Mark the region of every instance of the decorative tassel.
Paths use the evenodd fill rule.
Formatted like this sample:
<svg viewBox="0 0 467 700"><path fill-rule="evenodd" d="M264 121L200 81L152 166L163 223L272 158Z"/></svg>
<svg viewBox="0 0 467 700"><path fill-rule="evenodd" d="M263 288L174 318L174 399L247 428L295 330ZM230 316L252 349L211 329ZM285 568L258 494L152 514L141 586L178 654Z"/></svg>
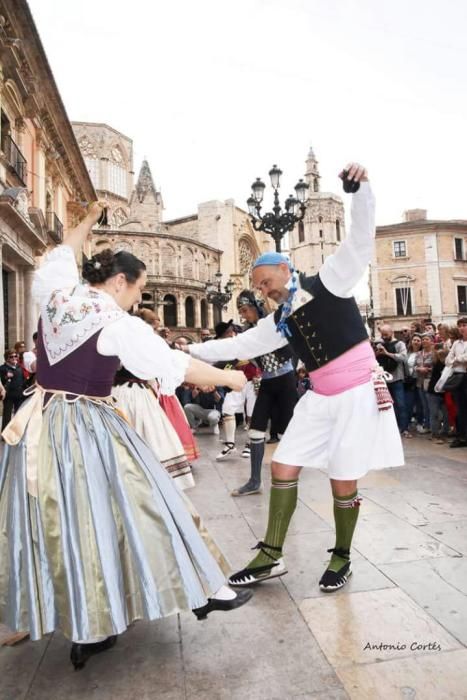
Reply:
<svg viewBox="0 0 467 700"><path fill-rule="evenodd" d="M372 378L378 409L380 411L390 410L394 403L386 383L387 379L392 379L392 375L386 372L379 366L372 371Z"/></svg>

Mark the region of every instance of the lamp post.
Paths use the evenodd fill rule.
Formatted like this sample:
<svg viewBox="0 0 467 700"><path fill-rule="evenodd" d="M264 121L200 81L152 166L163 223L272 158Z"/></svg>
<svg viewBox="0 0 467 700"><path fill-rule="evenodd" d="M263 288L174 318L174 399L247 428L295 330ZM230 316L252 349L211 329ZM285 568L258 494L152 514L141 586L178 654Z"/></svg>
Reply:
<svg viewBox="0 0 467 700"><path fill-rule="evenodd" d="M259 177L252 185L252 194L247 201L248 209L255 230L265 232L271 235L275 242L276 251L281 253L281 240L286 232L292 231L297 222L301 221L304 217L306 209L305 201L309 185L300 179L294 189L297 196L289 195L285 202L283 211L279 201L280 178L283 172L274 164L269 174L274 194L274 204L272 212L261 214L261 207L266 186Z"/></svg>
<svg viewBox="0 0 467 700"><path fill-rule="evenodd" d="M220 270L215 274L216 282L208 281L206 284L206 301L219 309L219 314L221 314L222 309L226 309L229 301L231 300L234 283L230 279L225 285L222 291L222 274Z"/></svg>

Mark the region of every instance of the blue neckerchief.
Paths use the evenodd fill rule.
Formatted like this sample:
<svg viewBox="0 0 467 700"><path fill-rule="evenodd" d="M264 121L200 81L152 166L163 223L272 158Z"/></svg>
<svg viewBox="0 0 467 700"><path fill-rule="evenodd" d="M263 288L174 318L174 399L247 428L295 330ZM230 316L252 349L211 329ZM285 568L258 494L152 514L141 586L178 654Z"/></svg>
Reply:
<svg viewBox="0 0 467 700"><path fill-rule="evenodd" d="M286 323L287 318L289 317L292 311L292 304L293 298L297 290L298 275L295 269L291 269L291 273L292 273L288 298L283 304L280 318L276 326L276 330L281 333L284 338L292 335Z"/></svg>

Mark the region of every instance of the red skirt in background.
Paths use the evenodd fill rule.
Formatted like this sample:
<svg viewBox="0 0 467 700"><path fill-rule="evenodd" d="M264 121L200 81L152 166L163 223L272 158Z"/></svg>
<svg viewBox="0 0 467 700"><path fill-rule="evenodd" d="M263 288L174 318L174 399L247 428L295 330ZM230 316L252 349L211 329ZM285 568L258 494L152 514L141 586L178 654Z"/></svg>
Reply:
<svg viewBox="0 0 467 700"><path fill-rule="evenodd" d="M455 429L456 425L457 407L451 392L445 392L444 395L444 401L446 405L448 414L449 427Z"/></svg>
<svg viewBox="0 0 467 700"><path fill-rule="evenodd" d="M195 439L192 433L184 411L176 395L169 396L161 394L159 400L161 406L178 435L184 449L188 461L191 462L199 457L200 453Z"/></svg>

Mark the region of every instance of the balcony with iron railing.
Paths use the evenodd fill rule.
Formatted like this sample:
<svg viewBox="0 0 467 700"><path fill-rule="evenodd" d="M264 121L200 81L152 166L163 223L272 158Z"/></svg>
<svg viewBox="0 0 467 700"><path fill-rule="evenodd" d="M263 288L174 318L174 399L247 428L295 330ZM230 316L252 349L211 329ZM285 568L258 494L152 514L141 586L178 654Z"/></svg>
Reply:
<svg viewBox="0 0 467 700"><path fill-rule="evenodd" d="M16 144L9 134L5 134L2 136L1 147L8 164L24 186L26 185L27 175L27 161Z"/></svg>
<svg viewBox="0 0 467 700"><path fill-rule="evenodd" d="M430 306L424 306L418 305L413 308L408 307L404 313L404 310L392 308L382 308L376 311L369 309L369 315L374 314L372 318L379 319L385 318L398 319L406 318L431 317L432 310Z"/></svg>
<svg viewBox="0 0 467 700"><path fill-rule="evenodd" d="M49 235L55 243L60 244L63 240L63 224L55 213L51 211L47 211L46 213L47 231Z"/></svg>

